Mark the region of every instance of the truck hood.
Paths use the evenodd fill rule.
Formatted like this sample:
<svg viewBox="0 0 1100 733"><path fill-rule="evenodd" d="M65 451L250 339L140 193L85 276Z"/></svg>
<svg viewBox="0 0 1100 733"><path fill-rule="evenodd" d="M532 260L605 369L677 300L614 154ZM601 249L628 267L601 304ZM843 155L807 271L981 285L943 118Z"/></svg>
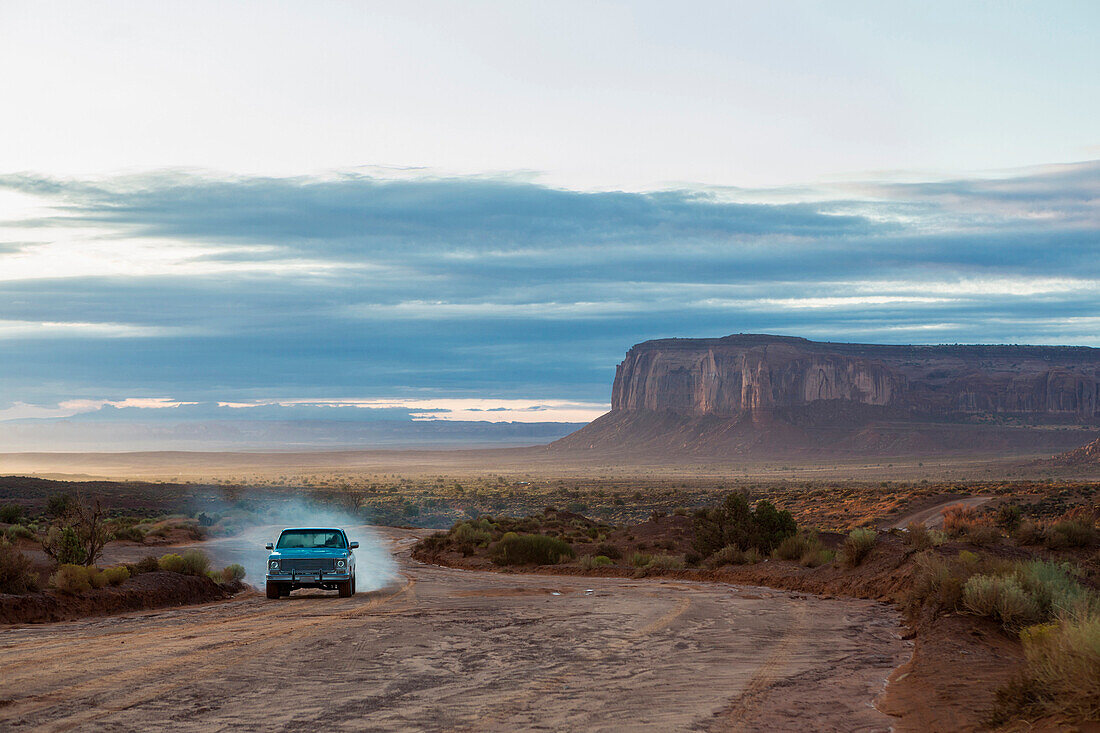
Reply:
<svg viewBox="0 0 1100 733"><path fill-rule="evenodd" d="M339 548L288 548L286 549L272 551L269 555L269 559L290 558L298 557L305 558L345 558L350 554L350 550Z"/></svg>

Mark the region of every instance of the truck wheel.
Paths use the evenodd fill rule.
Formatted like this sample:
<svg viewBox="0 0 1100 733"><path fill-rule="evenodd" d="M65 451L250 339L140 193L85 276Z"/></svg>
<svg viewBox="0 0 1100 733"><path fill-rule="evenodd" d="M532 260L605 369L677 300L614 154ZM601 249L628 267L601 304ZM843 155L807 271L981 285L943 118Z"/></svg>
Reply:
<svg viewBox="0 0 1100 733"><path fill-rule="evenodd" d="M353 575L351 579L351 595L355 595L356 591L356 579L354 575Z"/></svg>
<svg viewBox="0 0 1100 733"><path fill-rule="evenodd" d="M348 580L337 583L339 597L349 597L353 594L352 581Z"/></svg>
<svg viewBox="0 0 1100 733"><path fill-rule="evenodd" d="M279 583L268 581L266 585L266 597L269 599L277 599L281 596Z"/></svg>
<svg viewBox="0 0 1100 733"><path fill-rule="evenodd" d="M291 587L289 584L281 583L279 585L279 593L281 597L288 597L291 591Z"/></svg>

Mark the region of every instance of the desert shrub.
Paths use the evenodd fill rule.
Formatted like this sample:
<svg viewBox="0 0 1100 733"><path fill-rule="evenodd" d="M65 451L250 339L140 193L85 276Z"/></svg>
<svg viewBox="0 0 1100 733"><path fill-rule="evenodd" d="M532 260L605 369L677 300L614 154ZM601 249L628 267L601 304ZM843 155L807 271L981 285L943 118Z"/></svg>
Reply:
<svg viewBox="0 0 1100 733"><path fill-rule="evenodd" d="M1013 537L1019 545L1030 546L1039 545L1043 543L1044 537L1043 527L1037 523L1025 519L1017 528L1013 533Z"/></svg>
<svg viewBox="0 0 1100 733"><path fill-rule="evenodd" d="M620 549L615 545L607 542L596 544L595 550L595 554L605 556L613 560L621 559L622 553Z"/></svg>
<svg viewBox="0 0 1100 733"><path fill-rule="evenodd" d="M1022 519L1022 510L1020 506L1013 504L1002 504L998 509L995 518L996 525L1006 531L1011 533L1016 531L1020 526Z"/></svg>
<svg viewBox="0 0 1100 733"><path fill-rule="evenodd" d="M55 515L51 526L42 541L42 547L45 553L59 564L80 564L88 566L93 565L112 536L107 520L107 515L98 501L93 503L81 497L74 499L67 497L64 501L64 511ZM61 495L56 495L49 500L53 502L56 497Z"/></svg>
<svg viewBox="0 0 1100 733"><path fill-rule="evenodd" d="M128 568L124 566L109 567L104 569L101 574L109 585L114 586L120 585L131 576Z"/></svg>
<svg viewBox="0 0 1100 733"><path fill-rule="evenodd" d="M209 569L210 561L207 555L201 551L193 549L183 552L182 558L184 570L182 572L185 574L200 576L205 575Z"/></svg>
<svg viewBox="0 0 1100 733"><path fill-rule="evenodd" d="M601 555L585 555L580 557L579 563L582 568L589 569L612 565L613 561L608 557Z"/></svg>
<svg viewBox="0 0 1100 733"><path fill-rule="evenodd" d="M74 499L69 495L64 493L52 494L47 500L46 507L46 513L51 516L55 517L59 517L63 515L68 511Z"/></svg>
<svg viewBox="0 0 1100 733"><path fill-rule="evenodd" d="M836 553L832 550L825 549L823 546L818 548L809 550L799 558L799 562L802 566L813 568L830 563L835 559Z"/></svg>
<svg viewBox="0 0 1100 733"><path fill-rule="evenodd" d="M734 545L729 545L714 553L706 559L704 564L711 569L715 569L725 565L738 564L754 564L762 561L763 556L755 547L748 550L742 550Z"/></svg>
<svg viewBox="0 0 1100 733"><path fill-rule="evenodd" d="M160 570L160 565L157 557L150 555L143 558L136 563L128 566L131 575L136 575L144 573L153 572Z"/></svg>
<svg viewBox="0 0 1100 733"><path fill-rule="evenodd" d="M51 584L61 592L69 594L77 594L91 589L88 568L75 564L64 564L59 566L57 570L50 578Z"/></svg>
<svg viewBox="0 0 1100 733"><path fill-rule="evenodd" d="M23 514L23 509L20 505L12 503L8 503L0 506L0 522L7 524L14 524L19 521Z"/></svg>
<svg viewBox="0 0 1100 733"><path fill-rule="evenodd" d="M142 542L145 537L144 532L136 526L130 526L117 528L114 532L115 539L125 541Z"/></svg>
<svg viewBox="0 0 1100 733"><path fill-rule="evenodd" d="M180 573L185 573L186 565L181 555L173 553L162 555L158 561L159 569L164 571Z"/></svg>
<svg viewBox="0 0 1100 733"><path fill-rule="evenodd" d="M817 534L813 532L803 531L788 537L781 541L774 552L775 556L780 559L794 561L801 561L803 557L813 556L819 553L823 548Z"/></svg>
<svg viewBox="0 0 1100 733"><path fill-rule="evenodd" d="M1043 544L1052 549L1087 547L1094 543L1096 532L1091 523L1081 520L1062 520L1049 527L1044 535Z"/></svg>
<svg viewBox="0 0 1100 733"><path fill-rule="evenodd" d="M19 539L33 539L34 535L32 531L24 525L18 524L13 524L6 529L5 534L9 541L13 542Z"/></svg>
<svg viewBox="0 0 1100 733"><path fill-rule="evenodd" d="M30 560L21 552L10 543L5 540L0 540L0 593L20 594L35 590L38 586L38 576L33 570Z"/></svg>
<svg viewBox="0 0 1100 733"><path fill-rule="evenodd" d="M861 564L872 551L877 541L877 533L873 530L866 528L858 528L851 531L845 539L839 556L842 564L847 567L853 568Z"/></svg>
<svg viewBox="0 0 1100 733"><path fill-rule="evenodd" d="M108 582L108 578L102 570L94 567L87 567L87 574L90 585L95 589L99 589L107 586Z"/></svg>
<svg viewBox="0 0 1100 733"><path fill-rule="evenodd" d="M501 565L520 565L527 564L552 565L575 556L575 552L569 544L560 539L543 535L522 535L508 531L495 545L492 552L492 562Z"/></svg>
<svg viewBox="0 0 1100 733"><path fill-rule="evenodd" d="M922 523L918 522L911 522L906 526L905 543L916 550L925 550L932 546L932 540L929 529Z"/></svg>
<svg viewBox="0 0 1100 733"><path fill-rule="evenodd" d="M648 564L649 568L663 569L668 570L684 568L684 561L682 557L671 555L655 555Z"/></svg>
<svg viewBox="0 0 1100 733"><path fill-rule="evenodd" d="M965 534L965 541L979 547L984 547L999 543L1001 538L1001 534L997 528L991 525L985 524L978 524L971 527Z"/></svg>
<svg viewBox="0 0 1100 733"><path fill-rule="evenodd" d="M947 542L949 538L944 530L932 529L928 532L929 539L933 547L934 546L939 546Z"/></svg>
<svg viewBox="0 0 1100 733"><path fill-rule="evenodd" d="M963 588L962 603L964 608L973 614L994 619L1007 629L1018 629L1037 622L1042 619L1042 611L1035 598L1028 593L1014 576L979 575L968 578Z"/></svg>
<svg viewBox="0 0 1100 733"><path fill-rule="evenodd" d="M1021 634L1026 661L1024 677L1031 695L1030 706L1033 711L1041 714L1067 716L1080 721L1100 719L1100 615L1094 614L1054 624L1046 624L1025 629Z"/></svg>
<svg viewBox="0 0 1100 733"><path fill-rule="evenodd" d="M1015 576L1020 583L1035 600L1044 618L1063 617L1085 615L1100 611L1100 596L1082 585L1068 564L1060 564L1038 560L1019 564L1015 569Z"/></svg>
<svg viewBox="0 0 1100 733"><path fill-rule="evenodd" d="M652 562L653 556L646 553L636 552L631 555L630 564L636 567L643 567L647 566Z"/></svg>
<svg viewBox="0 0 1100 733"><path fill-rule="evenodd" d="M797 526L790 512L778 509L767 500L760 500L753 509L750 505L747 498L739 493L730 493L718 506L698 512L694 520L695 536L693 548L700 556L710 556L727 546L732 545L743 550L753 548L769 554L787 537L796 534Z"/></svg>
<svg viewBox="0 0 1100 733"><path fill-rule="evenodd" d="M987 519L981 517L976 509L963 504L956 504L943 509L943 529L951 536L962 536L968 533L971 529L988 523Z"/></svg>
<svg viewBox="0 0 1100 733"><path fill-rule="evenodd" d="M478 546L487 546L492 537L491 532L478 526L474 523L468 522L461 522L451 530L451 538L458 550L465 556L471 555Z"/></svg>
<svg viewBox="0 0 1100 733"><path fill-rule="evenodd" d="M916 557L913 581L903 601L911 614L921 607L929 607L934 613L958 610L962 607L963 589L967 581L975 575L1010 572L1011 563L980 556L965 550L954 558L946 558L927 550Z"/></svg>
<svg viewBox="0 0 1100 733"><path fill-rule="evenodd" d="M234 563L229 565L222 569L221 574L221 578L223 582L237 582L242 581L245 577L246 573L245 569L242 565Z"/></svg>

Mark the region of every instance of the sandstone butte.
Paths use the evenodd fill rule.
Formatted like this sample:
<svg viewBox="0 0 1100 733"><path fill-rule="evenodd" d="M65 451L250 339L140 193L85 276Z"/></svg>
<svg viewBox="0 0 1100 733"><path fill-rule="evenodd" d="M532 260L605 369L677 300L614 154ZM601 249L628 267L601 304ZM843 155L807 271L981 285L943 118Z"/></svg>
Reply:
<svg viewBox="0 0 1100 733"><path fill-rule="evenodd" d="M667 339L644 342L631 348L617 368L609 413L552 445L550 450L699 455L875 454L894 455L940 452L1012 452L1022 454L1069 450L1090 440L1100 422L1100 349L1064 346L991 345L904 346L815 342L795 337L740 334L715 339Z"/></svg>

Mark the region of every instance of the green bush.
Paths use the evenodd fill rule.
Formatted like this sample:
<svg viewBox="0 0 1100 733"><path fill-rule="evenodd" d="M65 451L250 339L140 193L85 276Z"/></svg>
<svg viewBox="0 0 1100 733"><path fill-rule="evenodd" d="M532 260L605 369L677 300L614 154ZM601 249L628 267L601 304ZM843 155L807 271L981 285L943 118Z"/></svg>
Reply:
<svg viewBox="0 0 1100 733"><path fill-rule="evenodd" d="M476 522L462 522L453 527L450 534L456 548L466 556L473 554L476 547L488 545L492 537L490 530L481 528L480 523L489 524L483 520Z"/></svg>
<svg viewBox="0 0 1100 733"><path fill-rule="evenodd" d="M1007 629L1019 629L1039 621L1042 617L1042 612L1038 603L1020 584L1014 576L974 575L966 581L963 590L962 600L964 608L974 614L994 619Z"/></svg>
<svg viewBox="0 0 1100 733"><path fill-rule="evenodd" d="M630 560L630 564L635 567L644 567L649 565L652 561L653 557L651 554L639 552L632 553Z"/></svg>
<svg viewBox="0 0 1100 733"><path fill-rule="evenodd" d="M774 553L777 558L785 560L796 561L808 566L812 563L823 564L817 561L822 554L824 548L816 532L802 531L784 539L777 547Z"/></svg>
<svg viewBox="0 0 1100 733"><path fill-rule="evenodd" d="M23 515L23 509L20 505L12 503L8 503L0 506L0 523L11 524L17 523Z"/></svg>
<svg viewBox="0 0 1100 733"><path fill-rule="evenodd" d="M601 555L585 555L580 557L579 563L582 568L587 569L593 569L599 567L608 566L613 564L613 561L608 557Z"/></svg>
<svg viewBox="0 0 1100 733"><path fill-rule="evenodd" d="M38 576L34 571L30 561L26 556L6 540L0 540L0 593L22 594L38 589Z"/></svg>
<svg viewBox="0 0 1100 733"><path fill-rule="evenodd" d="M160 557L158 563L159 569L163 571L180 573L182 574L186 572L186 565L181 555L173 553L169 553Z"/></svg>
<svg viewBox="0 0 1100 733"><path fill-rule="evenodd" d="M183 572L190 575L201 576L206 575L210 565L210 561L207 555L200 550L191 549L184 552L182 556L183 563L185 568Z"/></svg>
<svg viewBox="0 0 1100 733"><path fill-rule="evenodd" d="M1044 537L1044 544L1052 549L1074 548L1087 547L1094 544L1096 532L1091 524L1080 520L1064 520L1056 523L1049 528Z"/></svg>
<svg viewBox="0 0 1100 733"><path fill-rule="evenodd" d="M93 567L88 567L87 570L89 582L93 588L98 589L105 587L108 583L108 579L104 572L97 568Z"/></svg>
<svg viewBox="0 0 1100 733"><path fill-rule="evenodd" d="M90 590L91 586L88 569L82 565L70 564L64 564L59 566L57 570L50 578L51 584L61 592L69 594L77 594Z"/></svg>
<svg viewBox="0 0 1100 733"><path fill-rule="evenodd" d="M725 565L738 564L754 564L762 561L763 557L761 553L755 548L750 548L747 550L742 550L736 546L730 545L719 550L706 559L704 564L711 569L716 569Z"/></svg>
<svg viewBox="0 0 1100 733"><path fill-rule="evenodd" d="M520 535L509 531L496 543L491 554L493 562L500 565L521 565L525 564L552 565L575 556L575 552L569 544L557 538L543 535Z"/></svg>
<svg viewBox="0 0 1100 733"><path fill-rule="evenodd" d="M130 577L130 572L128 568L124 566L115 566L106 568L101 573L108 584L112 586L119 586Z"/></svg>
<svg viewBox="0 0 1100 733"><path fill-rule="evenodd" d="M771 553L786 537L796 534L797 526L789 511L780 511L766 499L758 501L755 508L751 507L746 497L739 493L731 493L717 506L697 513L694 520L695 536L693 549L701 556L710 556L729 545L745 550L753 548L765 553Z"/></svg>
<svg viewBox="0 0 1100 733"><path fill-rule="evenodd" d="M840 553L840 562L847 567L853 568L861 564L871 553L877 542L877 533L873 530L866 528L858 528L851 531L844 541Z"/></svg>
<svg viewBox="0 0 1100 733"><path fill-rule="evenodd" d="M672 555L657 555L652 558L646 567L658 569L669 570L682 569L684 566L684 560L680 557Z"/></svg>
<svg viewBox="0 0 1100 733"><path fill-rule="evenodd" d="M136 526L130 526L117 528L114 532L114 536L116 540L139 542L143 541L145 537L144 532Z"/></svg>
<svg viewBox="0 0 1100 733"><path fill-rule="evenodd" d="M19 539L34 539L34 533L26 526L19 524L13 524L6 529L5 534L9 541L14 542Z"/></svg>
<svg viewBox="0 0 1100 733"><path fill-rule="evenodd" d="M246 572L243 566L237 563L226 566L221 572L221 577L224 582L240 582L245 578Z"/></svg>
<svg viewBox="0 0 1100 733"><path fill-rule="evenodd" d="M1062 716L1081 721L1094 721L1100 718L1100 615L1093 614L1082 617L1025 629L1021 634L1026 661L1024 674L1031 692L1031 713Z"/></svg>

